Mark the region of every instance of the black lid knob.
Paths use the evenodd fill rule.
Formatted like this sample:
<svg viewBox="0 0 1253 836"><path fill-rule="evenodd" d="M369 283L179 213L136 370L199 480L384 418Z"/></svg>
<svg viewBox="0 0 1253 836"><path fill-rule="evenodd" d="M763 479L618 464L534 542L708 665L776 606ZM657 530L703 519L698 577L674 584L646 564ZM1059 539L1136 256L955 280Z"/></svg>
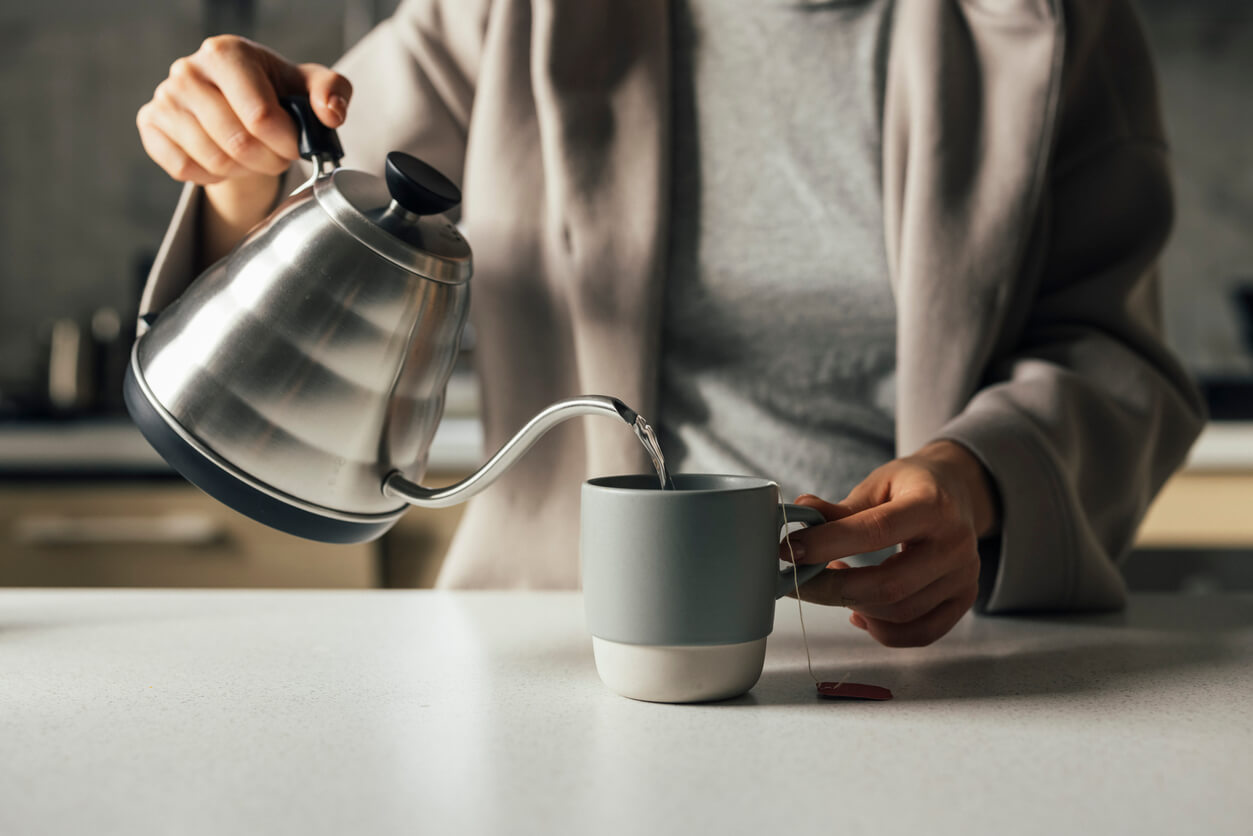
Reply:
<svg viewBox="0 0 1253 836"><path fill-rule="evenodd" d="M461 194L456 185L432 166L406 153L393 151L386 156L385 177L391 197L406 210L418 215L428 215L441 214L457 206L461 201Z"/></svg>

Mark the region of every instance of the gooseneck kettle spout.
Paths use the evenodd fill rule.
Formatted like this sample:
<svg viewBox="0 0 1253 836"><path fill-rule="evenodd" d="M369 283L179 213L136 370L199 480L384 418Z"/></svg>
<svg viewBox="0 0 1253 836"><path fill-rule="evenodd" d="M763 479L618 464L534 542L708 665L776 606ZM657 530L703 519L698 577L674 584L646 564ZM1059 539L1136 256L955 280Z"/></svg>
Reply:
<svg viewBox="0 0 1253 836"><path fill-rule="evenodd" d="M433 508L449 507L465 501L482 491L507 470L549 430L569 419L585 415L601 415L613 417L632 425L636 422L637 414L623 402L613 397L589 395L564 400L550 405L535 416L507 442L475 473L452 485L436 488L424 487L406 478L398 471L394 471L384 480L383 491L388 496L400 498L415 506Z"/></svg>

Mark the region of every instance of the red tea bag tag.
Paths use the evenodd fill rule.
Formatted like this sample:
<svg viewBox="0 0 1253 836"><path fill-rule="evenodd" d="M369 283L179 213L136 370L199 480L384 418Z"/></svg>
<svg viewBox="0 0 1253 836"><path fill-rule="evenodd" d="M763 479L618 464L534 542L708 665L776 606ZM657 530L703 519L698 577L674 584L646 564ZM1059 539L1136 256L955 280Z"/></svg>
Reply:
<svg viewBox="0 0 1253 836"><path fill-rule="evenodd" d="M831 699L849 699L882 701L892 699L892 694L889 689L878 686L847 682L821 682L816 685L819 697Z"/></svg>

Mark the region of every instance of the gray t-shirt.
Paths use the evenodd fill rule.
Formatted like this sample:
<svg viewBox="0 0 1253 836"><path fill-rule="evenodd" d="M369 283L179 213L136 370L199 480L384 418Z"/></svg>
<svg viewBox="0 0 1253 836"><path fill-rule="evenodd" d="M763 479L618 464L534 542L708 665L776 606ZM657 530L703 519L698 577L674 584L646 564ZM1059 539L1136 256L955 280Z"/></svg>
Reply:
<svg viewBox="0 0 1253 836"><path fill-rule="evenodd" d="M674 7L674 103L673 222L663 324L659 434L667 460L674 471L744 473L778 479L787 499L807 491L836 502L871 470L893 457L896 313L888 278L882 215L881 170L881 112L890 0L812 3L759 0L675 0Z"/></svg>

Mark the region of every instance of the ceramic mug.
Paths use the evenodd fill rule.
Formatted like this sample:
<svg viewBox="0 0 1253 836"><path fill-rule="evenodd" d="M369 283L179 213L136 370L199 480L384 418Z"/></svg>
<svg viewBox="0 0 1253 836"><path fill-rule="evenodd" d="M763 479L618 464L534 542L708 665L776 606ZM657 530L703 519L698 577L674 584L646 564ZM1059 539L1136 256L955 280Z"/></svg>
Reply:
<svg viewBox="0 0 1253 836"><path fill-rule="evenodd" d="M822 564L778 571L777 551L784 519L814 526L826 521L816 509L793 505L780 506L776 484L758 477L699 474L675 474L675 490L660 490L656 475L628 475L591 479L582 486L580 548L587 625L592 635L596 669L607 686L625 697L656 702L689 702L725 699L747 692L757 682L763 669L766 638L772 630L775 600L823 570Z"/></svg>

